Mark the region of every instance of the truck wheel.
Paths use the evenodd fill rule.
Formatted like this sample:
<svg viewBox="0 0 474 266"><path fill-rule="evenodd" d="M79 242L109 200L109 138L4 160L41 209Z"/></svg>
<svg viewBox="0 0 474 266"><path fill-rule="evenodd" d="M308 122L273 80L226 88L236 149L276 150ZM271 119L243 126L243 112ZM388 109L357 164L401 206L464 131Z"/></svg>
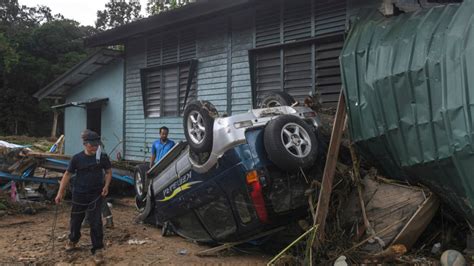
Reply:
<svg viewBox="0 0 474 266"><path fill-rule="evenodd" d="M292 96L285 92L278 91L274 91L264 96L259 106L259 108L265 108L283 106L289 106L293 105L296 101Z"/></svg>
<svg viewBox="0 0 474 266"><path fill-rule="evenodd" d="M217 117L217 112L214 106L210 102L204 101L194 101L186 106L183 117L183 126L186 139L192 151L196 153L210 152L212 148L213 140L213 130L214 118Z"/></svg>
<svg viewBox="0 0 474 266"><path fill-rule="evenodd" d="M295 170L299 168L306 168L310 166L314 163L317 156L317 149L318 143L315 135L310 126L302 120L292 115L282 115L271 121L267 125L264 131L264 146L267 152L269 158L275 165L283 170Z"/></svg>
<svg viewBox="0 0 474 266"><path fill-rule="evenodd" d="M140 165L136 165L134 173L135 189L136 197L135 195L137 208L140 209L144 207L145 206L147 193L150 180L147 176L147 171L149 170L149 166L146 164L142 164Z"/></svg>

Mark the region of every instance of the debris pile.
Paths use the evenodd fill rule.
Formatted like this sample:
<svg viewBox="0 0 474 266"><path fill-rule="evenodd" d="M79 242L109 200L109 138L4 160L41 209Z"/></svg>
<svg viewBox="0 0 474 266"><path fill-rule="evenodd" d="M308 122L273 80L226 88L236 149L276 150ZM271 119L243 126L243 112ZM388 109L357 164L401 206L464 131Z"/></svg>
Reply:
<svg viewBox="0 0 474 266"><path fill-rule="evenodd" d="M17 196L14 195L10 192L0 191L0 217L6 215L24 214L33 215L48 208L47 204L43 202L39 202L28 200L21 199Z"/></svg>
<svg viewBox="0 0 474 266"><path fill-rule="evenodd" d="M353 264L412 263L452 265L443 262L455 258L458 266L473 262L472 258L463 257L459 251L466 253L466 237L470 231L466 221L454 212L434 193L422 185L388 179L378 173L375 167L376 163L359 159L355 147L351 145L348 135L343 138L344 126L336 111L336 120L332 120L330 116L323 116L323 132L327 136L331 134L325 171L322 182L314 181L309 199L310 213L305 223L314 225L305 227L306 232L275 256L269 264L321 264L348 265ZM323 196L330 197L324 222L318 219L322 209L320 202ZM324 179L327 175L328 168L333 171L329 192L324 190ZM327 128L333 128L332 135ZM334 140L335 135L339 135L339 139ZM346 116L339 114L340 118Z"/></svg>

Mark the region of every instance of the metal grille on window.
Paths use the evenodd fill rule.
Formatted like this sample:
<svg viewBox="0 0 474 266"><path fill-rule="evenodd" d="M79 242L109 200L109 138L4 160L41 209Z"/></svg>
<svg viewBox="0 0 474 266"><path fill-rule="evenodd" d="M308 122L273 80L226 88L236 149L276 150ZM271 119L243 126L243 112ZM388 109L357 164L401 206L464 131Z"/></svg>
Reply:
<svg viewBox="0 0 474 266"><path fill-rule="evenodd" d="M257 47L280 43L280 8L278 4L275 5L258 7L257 11L256 22L256 45Z"/></svg>
<svg viewBox="0 0 474 266"><path fill-rule="evenodd" d="M271 91L282 91L281 73L282 75L281 66L281 60L280 49L274 49L272 50L268 50L257 54L255 58L255 68L256 73L255 73L257 93L257 102L260 102L263 96Z"/></svg>
<svg viewBox="0 0 474 266"><path fill-rule="evenodd" d="M184 61L194 59L196 56L196 34L194 29L191 29L183 31L180 33L179 48L179 61Z"/></svg>
<svg viewBox="0 0 474 266"><path fill-rule="evenodd" d="M284 1L283 30L284 42L287 42L302 39L311 38L311 14L310 1L306 0L295 0L291 1Z"/></svg>
<svg viewBox="0 0 474 266"><path fill-rule="evenodd" d="M316 88L320 96L323 103L336 103L341 89L342 81L341 83L339 58L343 45L343 39L341 35L339 40L334 40L330 42L317 44L315 54L315 76Z"/></svg>
<svg viewBox="0 0 474 266"><path fill-rule="evenodd" d="M160 36L155 36L149 39L148 38L147 47L147 66L161 65L161 40Z"/></svg>
<svg viewBox="0 0 474 266"><path fill-rule="evenodd" d="M161 72L159 71L149 72L146 78L146 96L145 111L147 117L156 117L160 116L161 85Z"/></svg>
<svg viewBox="0 0 474 266"><path fill-rule="evenodd" d="M284 55L284 91L290 94L297 100L302 103L312 90L312 86L311 45L302 45L304 46L288 47L283 51Z"/></svg>
<svg viewBox="0 0 474 266"><path fill-rule="evenodd" d="M341 86L338 57L342 48L343 37L346 26L346 1L338 0L294 0L292 1L283 1L263 2L257 7L256 16L256 22L255 45L258 49L253 52L253 84L256 96L255 103L259 103L264 95L272 91L286 91L301 102L312 92L316 92L321 95L321 102L326 103L336 102Z"/></svg>
<svg viewBox="0 0 474 266"><path fill-rule="evenodd" d="M144 81L142 91L145 97L144 100L145 113L147 117L176 117L182 113L191 66L191 60L183 63L151 68L142 70L143 80ZM196 73L195 68L193 68L190 91L188 97L188 103L196 94Z"/></svg>
<svg viewBox="0 0 474 266"><path fill-rule="evenodd" d="M177 93L178 89L178 75L179 67L169 67L171 68L166 68L162 70L163 76L163 98L162 102L163 110L163 116L177 116L178 97Z"/></svg>
<svg viewBox="0 0 474 266"><path fill-rule="evenodd" d="M167 34L163 36L162 49L162 65L166 64L175 63L178 61L178 37L174 34Z"/></svg>
<svg viewBox="0 0 474 266"><path fill-rule="evenodd" d="M190 63L196 56L196 33L194 28L189 28L183 30L178 33L161 33L150 37L147 41L146 58L147 66L152 68L142 69L142 91L144 98L144 112L146 117L175 116L182 114L188 79L190 68ZM195 70L194 72L189 97L195 97L196 91Z"/></svg>
<svg viewBox="0 0 474 266"><path fill-rule="evenodd" d="M343 34L345 30L346 18L346 1L340 1L326 0L324 1L316 1L314 7L315 8L314 13L315 33L314 35L318 37L330 34Z"/></svg>
<svg viewBox="0 0 474 266"><path fill-rule="evenodd" d="M184 103L187 86L188 78L190 69L190 65L181 65L179 71L180 71L179 78L179 114L183 116L184 108ZM197 98L196 81L196 72L194 72L194 75L192 81L190 90L187 101L189 103L192 99L196 99Z"/></svg>

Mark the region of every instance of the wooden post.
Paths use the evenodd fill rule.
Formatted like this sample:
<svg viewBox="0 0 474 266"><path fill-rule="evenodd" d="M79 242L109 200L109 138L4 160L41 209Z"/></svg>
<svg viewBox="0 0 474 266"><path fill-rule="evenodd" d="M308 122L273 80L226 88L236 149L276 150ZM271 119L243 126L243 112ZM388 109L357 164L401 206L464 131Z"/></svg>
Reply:
<svg viewBox="0 0 474 266"><path fill-rule="evenodd" d="M59 113L58 112L56 109L53 109L53 123L51 133L51 138L54 139L56 138L57 126ZM58 105L59 102L58 99L55 99L55 105Z"/></svg>
<svg viewBox="0 0 474 266"><path fill-rule="evenodd" d="M313 247L318 248L320 244L324 239L325 224L328 210L334 176L338 159L339 151L340 146L345 124L346 115L345 102L345 98L342 90L341 90L338 103L328 151L320 192L315 216L314 225L319 225L318 240L314 242Z"/></svg>

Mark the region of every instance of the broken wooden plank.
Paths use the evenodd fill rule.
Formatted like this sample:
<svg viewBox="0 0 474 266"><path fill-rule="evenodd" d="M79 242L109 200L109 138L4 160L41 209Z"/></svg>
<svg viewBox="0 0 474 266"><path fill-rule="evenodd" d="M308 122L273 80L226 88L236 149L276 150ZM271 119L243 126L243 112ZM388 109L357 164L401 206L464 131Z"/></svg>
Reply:
<svg viewBox="0 0 474 266"><path fill-rule="evenodd" d="M18 221L20 222L16 222L5 224L0 224L0 228L14 227L17 226L21 225L35 223L32 221Z"/></svg>
<svg viewBox="0 0 474 266"><path fill-rule="evenodd" d="M368 218L363 197L361 178L359 168L360 170L360 161L356 153L355 148L353 143L351 142L349 146L350 151L353 164L353 178L355 182L357 187L358 197L364 223L365 229L369 235L372 235L379 243L382 248L384 248L385 244L381 239L376 236L375 231L371 225Z"/></svg>
<svg viewBox="0 0 474 266"><path fill-rule="evenodd" d="M439 207L440 203L438 198L435 194L431 194L422 204L418 209L414 215L413 215L393 241L393 244L402 244L408 248L406 249L411 249L411 248L419 237L424 231L435 215Z"/></svg>
<svg viewBox="0 0 474 266"><path fill-rule="evenodd" d="M277 232L281 231L286 228L284 227L279 227L253 236L244 240L236 242L226 243L222 245L213 248L198 252L196 255L201 257L208 256L217 256L217 252L224 250L229 249L237 245L245 243L262 237L270 235Z"/></svg>
<svg viewBox="0 0 474 266"><path fill-rule="evenodd" d="M328 151L322 182L321 189L319 196L316 212L316 218L314 221L314 225L319 225L318 238L314 243L313 247L317 248L324 238L325 224L327 216L333 181L338 159L339 151L340 146L346 119L345 99L343 90L341 90L338 103Z"/></svg>
<svg viewBox="0 0 474 266"><path fill-rule="evenodd" d="M27 157L44 158L52 158L57 159L70 160L71 158L71 156L59 154L50 153L38 152L29 151L29 152L23 155L23 156Z"/></svg>

